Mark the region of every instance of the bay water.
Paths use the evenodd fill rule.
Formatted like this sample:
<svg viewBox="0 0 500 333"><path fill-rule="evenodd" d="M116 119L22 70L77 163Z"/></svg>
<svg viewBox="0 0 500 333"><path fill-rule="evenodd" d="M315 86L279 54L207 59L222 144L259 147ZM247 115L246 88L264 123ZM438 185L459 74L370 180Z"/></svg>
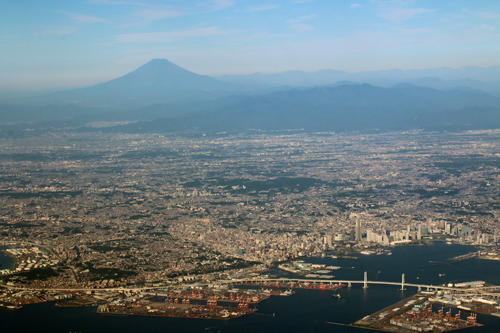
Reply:
<svg viewBox="0 0 500 333"><path fill-rule="evenodd" d="M399 291L400 286L370 285L368 289L362 289L362 285L357 284L349 288L344 288L336 292L342 295L342 299L332 298L332 291L309 290L296 289L296 295L285 297L274 296L258 304L259 313L227 321L212 320L131 316L125 317L98 315L95 307L79 308L60 308L51 303L24 306L18 310L0 309L0 332L7 332L128 332L224 332L369 332L364 329L327 324L326 322L349 324L412 295L417 292L417 288L407 287L407 291ZM403 246L392 248L392 255L365 255L357 254L358 259L308 258L307 262L344 267L331 273L335 278L350 280L362 280L365 270L368 275L368 280L389 281L399 282L404 272L406 282L437 285L450 282L482 280L492 284L500 285L500 261L483 260L475 258L461 261L450 261L449 258L476 251L475 247L462 245L449 245L443 242L437 242L432 246ZM478 322L486 326L462 330L462 332L500 332L500 318L478 314ZM467 313L463 312L461 317L465 318ZM458 311L454 308L453 315Z"/></svg>

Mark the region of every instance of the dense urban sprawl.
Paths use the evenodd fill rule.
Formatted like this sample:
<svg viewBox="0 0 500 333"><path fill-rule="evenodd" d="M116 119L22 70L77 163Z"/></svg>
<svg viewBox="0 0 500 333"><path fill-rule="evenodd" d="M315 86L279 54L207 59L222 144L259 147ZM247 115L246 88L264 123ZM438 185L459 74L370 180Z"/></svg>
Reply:
<svg viewBox="0 0 500 333"><path fill-rule="evenodd" d="M3 271L5 282L36 288L63 287L102 288L129 284L154 283L197 275L209 281L227 275L227 271L250 266L265 268L283 261L330 251L342 253L371 246L423 241L432 237L446 237L473 244L496 245L498 229L500 172L500 131L480 131L457 133L415 132L367 134L304 133L299 130L269 133L178 135L75 133L56 132L40 137L0 138L0 242L33 251L33 256L18 255L15 272Z"/></svg>

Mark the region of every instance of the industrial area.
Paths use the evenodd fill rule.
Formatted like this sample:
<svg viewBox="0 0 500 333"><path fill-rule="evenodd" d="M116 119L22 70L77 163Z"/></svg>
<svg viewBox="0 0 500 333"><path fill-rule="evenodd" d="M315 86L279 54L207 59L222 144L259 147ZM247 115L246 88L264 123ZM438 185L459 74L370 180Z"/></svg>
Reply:
<svg viewBox="0 0 500 333"><path fill-rule="evenodd" d="M477 321L477 315L471 312L465 319L460 310L453 315L451 306L446 312L443 304L440 308L434 303L430 302L429 294L433 293L424 294L419 293L372 315L366 317L353 323L352 326L356 326L392 332L443 332L477 326L481 326Z"/></svg>

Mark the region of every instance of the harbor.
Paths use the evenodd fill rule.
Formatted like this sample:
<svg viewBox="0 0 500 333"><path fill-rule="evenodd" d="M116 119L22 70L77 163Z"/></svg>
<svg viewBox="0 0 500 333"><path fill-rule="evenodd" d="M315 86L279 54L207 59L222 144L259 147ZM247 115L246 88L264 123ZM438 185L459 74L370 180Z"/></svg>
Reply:
<svg viewBox="0 0 500 333"><path fill-rule="evenodd" d="M393 308L400 302L417 293L418 287L408 285L417 283L439 286L443 292L427 296L438 300L433 301L433 312L437 313L443 306L440 301L461 301L459 305L444 304L445 315L452 307L451 317L455 317L460 309L463 321L473 312L477 314L477 322L482 325L463 330L486 333L499 326L500 320L493 312L489 315L481 311L491 306L479 302L469 311L458 307L467 307L474 302L464 294L458 293L450 299L446 288L449 281L474 281L481 279L489 284L500 285L500 278L488 272L498 272L500 262L490 260L486 267L484 261L473 258L469 260L447 262L448 258L471 252L471 248L461 245L447 245L437 241L435 247L395 247L391 256L364 256L356 260L357 269L341 270L337 275L345 281L357 282L336 291L320 288L321 281L310 279L308 288L304 283L280 280L276 289L276 281L253 281L254 285L241 283L230 278L231 283L220 281L205 283L206 287L195 281L156 288L141 286L130 286L126 288L107 288L68 292L60 291L26 291L4 288L2 292L8 294L11 301L16 301L24 297L44 296L53 300L38 304L25 304L19 310L0 309L0 318L7 331L75 332L110 331L131 332L141 330L146 325L151 329L164 330L166 326L172 331L206 332L207 328L215 332L228 333L245 331L252 332L338 332L353 333L366 331L352 326L329 325L325 322L349 325L369 315ZM219 300L227 293L234 289L241 296L251 295L245 292L266 294L271 290L271 295L257 303L248 303L248 309L259 309L245 315L235 316L228 320L214 314L226 315L222 308L213 308L211 316L206 303L209 295L218 293L221 298L217 300L217 306L238 309L239 301L231 303ZM343 259L324 258L306 258L306 262L331 266L341 266ZM185 309L190 306L206 307L199 321L186 316ZM119 302L131 307L134 300L136 304L143 300L151 302L134 308L137 312L128 314L117 307ZM182 304L189 294L197 294L201 289L204 300L190 298L190 305ZM160 309L148 313L156 307L174 307L171 317ZM406 291L401 291L401 275L404 271L406 278L405 285ZM362 288L364 271L368 272L367 289ZM109 304L110 312L98 311L98 306ZM67 317L78 318L78 322L60 320ZM278 296L289 290L294 294L289 296ZM277 275L280 271L274 270L269 276ZM425 295L427 288L423 286L421 294ZM281 278L295 278L285 274ZM446 277L438 277L442 273L446 273ZM393 284L381 284L391 280ZM331 296L340 293L341 298ZM166 302L166 298L172 298L172 302ZM44 330L39 327L51 328ZM113 313L113 306L117 311Z"/></svg>
<svg viewBox="0 0 500 333"><path fill-rule="evenodd" d="M248 308L248 304L244 303L239 303L237 307L209 305L178 304L155 302L145 304L141 303L131 303L127 305L116 304L110 305L99 305L97 313L105 315L120 315L127 316L131 315L144 316L172 317L179 318L206 319L227 320L250 314L259 311L255 308Z"/></svg>
<svg viewBox="0 0 500 333"><path fill-rule="evenodd" d="M143 293L118 300L105 304L99 305L97 313L105 315L127 315L150 316L203 319L207 319L228 320L258 312L257 304L273 296L289 296L295 294L291 290L286 291L266 289L240 289L226 286L214 285L216 286L197 287L192 289L176 290L166 290L162 293L157 291Z"/></svg>
<svg viewBox="0 0 500 333"><path fill-rule="evenodd" d="M369 315L353 323L351 326L390 332L444 332L473 327L484 326L477 322L477 315L470 312L468 316L464 319L462 318L467 314L462 314L461 310L452 309L452 307L448 307L448 311L445 311L444 304L440 307L430 301L429 294L418 293L371 315Z"/></svg>

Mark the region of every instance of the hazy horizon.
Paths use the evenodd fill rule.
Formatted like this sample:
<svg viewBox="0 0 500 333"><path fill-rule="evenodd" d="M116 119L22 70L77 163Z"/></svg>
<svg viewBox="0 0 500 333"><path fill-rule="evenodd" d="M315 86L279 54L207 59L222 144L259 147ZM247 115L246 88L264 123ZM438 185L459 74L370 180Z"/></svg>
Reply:
<svg viewBox="0 0 500 333"><path fill-rule="evenodd" d="M84 88L109 81L123 76L139 68L143 65L142 65L128 72L121 73L116 77L111 77L102 81L88 84L72 86L71 85L65 86L58 86L33 89L15 89L9 90L7 86L6 89L1 89L5 87L0 87L0 91L8 93L48 93L68 90ZM377 70L363 71L344 71L349 74L368 73L372 72L395 71L410 71L427 70L450 69L480 68L490 68L499 67L500 65L493 65L489 66L465 66L453 68L454 67L440 67L430 68L414 69L412 68L408 69L394 68ZM263 74L268 75L279 74L287 72L302 72L312 74L324 71L343 71L333 68L326 68L313 71L305 71L298 69L291 69L279 72L265 73L267 72L258 72L235 74L225 74L210 76L216 79L228 75L233 75L235 76L242 75ZM189 71L189 68L183 68ZM196 73L202 75L204 74Z"/></svg>
<svg viewBox="0 0 500 333"><path fill-rule="evenodd" d="M3 51L0 57L0 90L5 91L25 91L88 86L110 80L132 71L154 58L164 58L195 73L216 77L227 74L276 73L292 70L311 72L327 69L356 72L396 69L459 68L467 66L491 67L500 64L499 32L500 3L496 1L442 1L438 3L427 0L372 0L335 2L327 1L245 1L217 0L189 3L174 1L130 1L90 0L82 3L64 2L35 2L26 7L22 2L3 3L0 41Z"/></svg>

